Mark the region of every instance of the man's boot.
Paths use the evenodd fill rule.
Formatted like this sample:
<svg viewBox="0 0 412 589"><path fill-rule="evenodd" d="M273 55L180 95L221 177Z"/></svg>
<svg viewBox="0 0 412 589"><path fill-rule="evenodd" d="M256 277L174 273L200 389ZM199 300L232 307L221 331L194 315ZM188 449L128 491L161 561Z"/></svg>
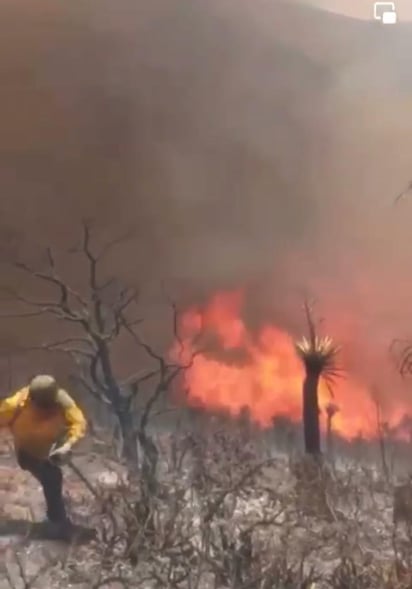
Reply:
<svg viewBox="0 0 412 589"><path fill-rule="evenodd" d="M53 520L47 519L47 535L52 539L58 540L69 541L72 537L74 528L73 524L70 519L66 518L61 520Z"/></svg>

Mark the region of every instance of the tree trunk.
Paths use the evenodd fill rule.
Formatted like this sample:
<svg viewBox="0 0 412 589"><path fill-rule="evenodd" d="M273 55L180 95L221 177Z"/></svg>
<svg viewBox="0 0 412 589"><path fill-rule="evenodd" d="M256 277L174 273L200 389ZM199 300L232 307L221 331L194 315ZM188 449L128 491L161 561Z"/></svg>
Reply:
<svg viewBox="0 0 412 589"><path fill-rule="evenodd" d="M151 495L155 495L157 488L157 468L159 457L159 452L157 447L150 436L144 431L139 431L139 441L143 456L142 457L142 464L141 473L142 481L146 487L147 492Z"/></svg>
<svg viewBox="0 0 412 589"><path fill-rule="evenodd" d="M128 397L124 397L116 380L113 372L110 355L110 351L107 344L104 340L99 339L98 343L99 359L101 370L107 389L107 395L111 402L112 408L118 419L123 443L122 452L123 456L132 468L138 470L138 459L137 440L135 430L136 430L132 414Z"/></svg>
<svg viewBox="0 0 412 589"><path fill-rule="evenodd" d="M318 386L320 374L309 371L307 371L303 387L303 417L304 435L305 453L313 455L320 455L321 451L320 440L319 410L318 397Z"/></svg>
<svg viewBox="0 0 412 589"><path fill-rule="evenodd" d="M122 452L125 459L130 465L137 469L139 465L139 458L137 446L137 439L135 431L136 430L132 415L129 409L121 407L117 409L116 413L119 421L119 425L123 441L123 445Z"/></svg>
<svg viewBox="0 0 412 589"><path fill-rule="evenodd" d="M333 461L334 456L333 447L332 423L332 418L328 415L327 422L326 443L326 449L329 460Z"/></svg>

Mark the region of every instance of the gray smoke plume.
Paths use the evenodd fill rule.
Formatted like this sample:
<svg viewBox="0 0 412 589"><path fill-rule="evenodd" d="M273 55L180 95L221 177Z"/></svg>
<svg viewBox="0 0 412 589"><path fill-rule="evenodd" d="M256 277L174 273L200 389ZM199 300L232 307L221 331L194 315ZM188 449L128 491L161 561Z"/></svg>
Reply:
<svg viewBox="0 0 412 589"><path fill-rule="evenodd" d="M374 22L359 21L290 2L259 0L105 0L18 2L7 0L0 6L0 63L2 130L0 138L0 210L4 236L17 238L22 250L30 251L33 243L63 246L77 239L81 217L95 217L103 238L133 226L136 236L112 261L119 276L152 289L162 281L173 284L182 300L196 300L218 289L248 287L251 301L248 318L253 326L269 319L297 334L304 328L300 307L303 291L317 298L329 332L346 342L346 359L349 367L371 382L385 374L392 386L400 387L387 361L387 346L391 339L412 332L412 282L409 277L411 202L406 198L394 208L393 198L412 178L412 77L409 57L412 53L412 25L403 24L387 29ZM32 330L30 322L18 323L19 338ZM67 272L75 277L76 269L67 267Z"/></svg>

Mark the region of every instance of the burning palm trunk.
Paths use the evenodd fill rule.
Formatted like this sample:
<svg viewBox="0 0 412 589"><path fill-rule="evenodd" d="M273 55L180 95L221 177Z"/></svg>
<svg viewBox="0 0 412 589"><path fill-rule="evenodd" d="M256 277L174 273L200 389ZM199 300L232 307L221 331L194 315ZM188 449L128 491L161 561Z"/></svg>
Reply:
<svg viewBox="0 0 412 589"><path fill-rule="evenodd" d="M335 415L339 410L339 408L335 403L329 402L325 409L326 415L326 442L327 454L332 462L334 457L333 440L333 419Z"/></svg>
<svg viewBox="0 0 412 589"><path fill-rule="evenodd" d="M338 349L329 337L325 337L319 338L316 334L314 325L311 317L309 308L306 304L305 306L309 327L309 339L303 337L301 341L296 343L296 350L304 365L305 371L305 377L303 385L303 418L305 453L313 455L320 455L321 451L319 397L318 392L319 382L321 377L327 382L335 376L337 376L337 370L335 366L335 360Z"/></svg>
<svg viewBox="0 0 412 589"><path fill-rule="evenodd" d="M318 392L318 385L320 374L316 371L306 370L306 375L303 386L303 416L305 449L308 454L319 454L321 450L320 438L319 415Z"/></svg>

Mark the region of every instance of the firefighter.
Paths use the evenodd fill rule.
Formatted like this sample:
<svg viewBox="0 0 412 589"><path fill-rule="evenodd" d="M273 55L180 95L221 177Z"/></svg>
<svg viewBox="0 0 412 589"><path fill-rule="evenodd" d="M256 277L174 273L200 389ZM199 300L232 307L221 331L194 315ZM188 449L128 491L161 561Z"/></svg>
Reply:
<svg viewBox="0 0 412 589"><path fill-rule="evenodd" d="M84 436L86 431L86 420L81 410L67 392L59 387L54 377L47 375L39 375L34 377L28 385L11 396L0 401L0 427L8 427L13 436L16 455L19 466L33 475L42 486L47 508L47 520L56 534L64 536L70 529L71 523L66 511L62 492L63 480L61 465L68 456L74 444Z"/></svg>

